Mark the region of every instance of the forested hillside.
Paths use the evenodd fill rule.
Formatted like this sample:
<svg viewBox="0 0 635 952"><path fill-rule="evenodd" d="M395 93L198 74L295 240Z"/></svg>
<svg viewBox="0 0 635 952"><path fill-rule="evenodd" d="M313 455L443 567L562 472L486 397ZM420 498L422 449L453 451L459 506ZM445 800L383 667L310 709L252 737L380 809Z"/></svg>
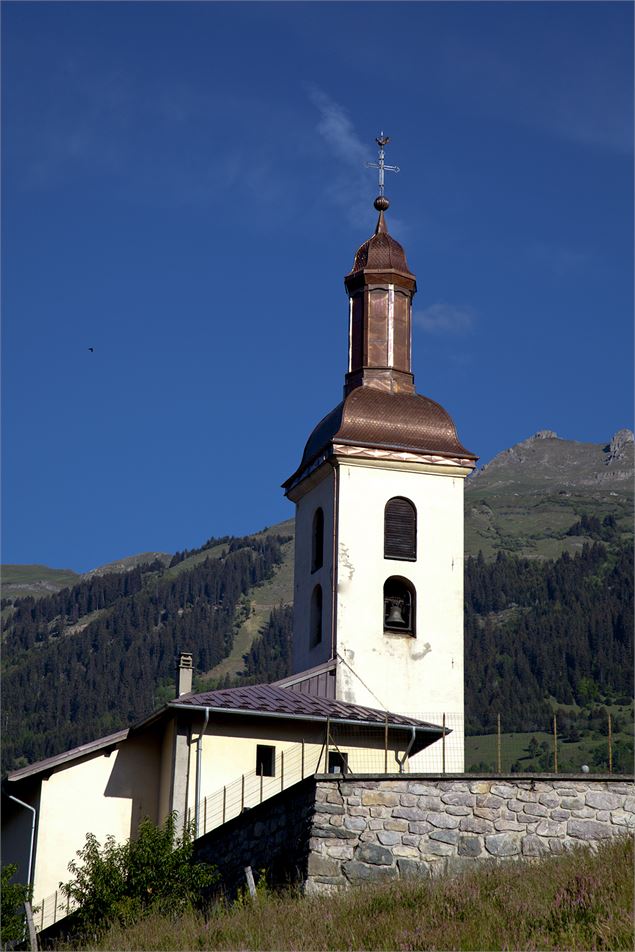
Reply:
<svg viewBox="0 0 635 952"><path fill-rule="evenodd" d="M180 646L192 651L198 670L207 671L225 657L231 648L240 616L240 600L251 588L269 577L280 560L281 536L271 534L263 539L226 540L219 557L208 557L187 568L179 557L179 571L165 569L161 561L137 567L128 572L94 576L47 598L16 599L3 626L3 765L8 768L42 758L129 724L152 710L160 701L172 696L175 656Z"/></svg>

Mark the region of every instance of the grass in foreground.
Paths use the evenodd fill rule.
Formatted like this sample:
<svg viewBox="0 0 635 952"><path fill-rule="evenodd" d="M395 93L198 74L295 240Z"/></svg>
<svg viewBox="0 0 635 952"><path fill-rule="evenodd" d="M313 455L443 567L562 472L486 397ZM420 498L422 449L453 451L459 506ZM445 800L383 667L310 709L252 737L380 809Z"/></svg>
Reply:
<svg viewBox="0 0 635 952"><path fill-rule="evenodd" d="M174 921L155 913L128 929L113 928L96 943L84 943L73 948L104 950L393 950L525 950L631 950L634 946L633 913L633 840L621 838L602 846L596 854L582 849L533 863L518 862L472 871L460 876L353 889L343 894L307 899L295 893L276 895L261 893L255 903L243 900L229 907L216 906L206 918L192 913Z"/></svg>

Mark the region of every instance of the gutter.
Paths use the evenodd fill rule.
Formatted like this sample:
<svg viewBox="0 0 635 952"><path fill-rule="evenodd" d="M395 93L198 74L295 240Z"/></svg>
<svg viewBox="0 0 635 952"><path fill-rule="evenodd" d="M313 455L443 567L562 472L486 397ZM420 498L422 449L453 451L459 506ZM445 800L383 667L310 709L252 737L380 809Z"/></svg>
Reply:
<svg viewBox="0 0 635 952"><path fill-rule="evenodd" d="M209 720L210 708L205 706L205 717L202 729L197 738L196 745L196 780L195 803L195 836L199 837L199 821L201 790L202 760L202 739L205 734Z"/></svg>
<svg viewBox="0 0 635 952"><path fill-rule="evenodd" d="M330 716L331 722L353 726L360 726L378 728L384 728L385 720L374 721L344 718L334 716L322 715L294 714L279 712L275 712L227 708L207 708L203 705L194 705L171 703L168 708L187 711L200 710L211 710L219 714L224 714L273 718L321 723L325 723ZM424 733L434 733L441 737L443 733L442 727L435 725L414 725L389 723L391 728L397 730L411 730ZM446 728L446 735L451 731Z"/></svg>

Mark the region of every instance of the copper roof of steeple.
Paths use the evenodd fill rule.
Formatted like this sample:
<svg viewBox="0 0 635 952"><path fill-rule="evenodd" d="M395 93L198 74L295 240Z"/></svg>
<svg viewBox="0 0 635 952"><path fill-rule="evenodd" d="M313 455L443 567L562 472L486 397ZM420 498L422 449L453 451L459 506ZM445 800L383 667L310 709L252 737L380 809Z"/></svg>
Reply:
<svg viewBox="0 0 635 952"><path fill-rule="evenodd" d="M404 273L411 274L403 247L388 232L384 216L384 209L389 203L384 199L385 204L379 210L379 216L374 235L362 244L356 253L354 263L350 275L362 270L394 270ZM376 207L379 203L379 198L376 202Z"/></svg>

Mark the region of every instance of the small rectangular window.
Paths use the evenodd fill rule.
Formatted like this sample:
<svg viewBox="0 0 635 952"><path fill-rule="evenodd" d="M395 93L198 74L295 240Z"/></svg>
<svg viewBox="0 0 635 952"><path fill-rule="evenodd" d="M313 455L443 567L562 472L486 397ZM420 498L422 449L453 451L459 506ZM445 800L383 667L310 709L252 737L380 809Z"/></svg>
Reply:
<svg viewBox="0 0 635 952"><path fill-rule="evenodd" d="M256 774L259 776L265 776L270 777L275 776L275 746L261 745L257 745L256 754Z"/></svg>
<svg viewBox="0 0 635 952"><path fill-rule="evenodd" d="M329 751L328 758L328 773L340 773L344 774L348 772L348 753L336 751Z"/></svg>

